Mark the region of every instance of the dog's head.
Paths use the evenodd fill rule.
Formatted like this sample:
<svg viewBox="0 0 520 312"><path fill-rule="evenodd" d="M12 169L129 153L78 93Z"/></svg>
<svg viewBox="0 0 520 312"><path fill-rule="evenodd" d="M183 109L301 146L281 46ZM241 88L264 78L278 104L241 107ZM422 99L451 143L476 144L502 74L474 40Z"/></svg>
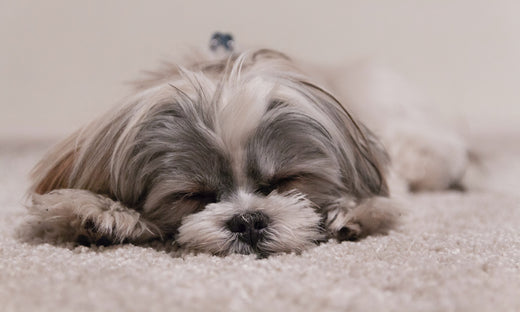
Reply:
<svg viewBox="0 0 520 312"><path fill-rule="evenodd" d="M330 235L324 227L328 212L347 202L354 202L377 195L387 195L387 189L382 171L386 156L370 132L352 118L344 107L329 93L312 82L296 70L292 62L282 55L267 51L234 55L226 60L193 64L185 69L176 69L161 77L145 82L136 95L126 100L122 105L75 136L76 147L63 152L54 168L62 176L51 181L40 181L36 188L39 193L58 187L81 188L107 195L140 212L143 218L156 225L163 235L175 236L177 242L189 249L217 254L240 253L254 253L265 255L277 252L298 252Z"/></svg>

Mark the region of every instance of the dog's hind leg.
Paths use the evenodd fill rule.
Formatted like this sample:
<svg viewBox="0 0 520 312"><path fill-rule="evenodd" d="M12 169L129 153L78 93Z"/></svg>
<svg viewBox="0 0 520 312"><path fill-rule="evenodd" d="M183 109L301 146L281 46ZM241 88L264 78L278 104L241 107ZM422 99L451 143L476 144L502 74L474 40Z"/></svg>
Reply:
<svg viewBox="0 0 520 312"><path fill-rule="evenodd" d="M460 185L469 160L468 146L464 137L460 132L460 126L455 123L446 121L440 114L406 79L386 68L369 63L360 63L346 70L337 72L335 83L337 95L356 118L360 119L378 137L390 156L393 170L407 185L410 191L441 190Z"/></svg>

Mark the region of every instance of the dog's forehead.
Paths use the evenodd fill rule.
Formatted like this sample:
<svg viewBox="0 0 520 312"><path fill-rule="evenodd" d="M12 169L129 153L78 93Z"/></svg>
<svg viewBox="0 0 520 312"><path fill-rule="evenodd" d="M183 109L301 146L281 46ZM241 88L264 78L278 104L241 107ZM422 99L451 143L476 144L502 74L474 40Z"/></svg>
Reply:
<svg viewBox="0 0 520 312"><path fill-rule="evenodd" d="M154 141L156 149L169 149L170 153L164 153L170 158L164 162L170 167L166 171L178 177L173 179L187 179L220 191L227 191L241 187L250 188L280 171L297 171L306 166L306 162L326 157L324 142L328 141L328 132L311 114L305 106L299 103L306 100L295 91L263 76L244 79L220 86L207 87L208 83L191 84L191 89L183 85L182 94L172 89L170 99L163 104L161 108L157 108L152 121L148 123L147 146ZM222 179L232 180L232 188L229 182L221 183ZM200 98L203 93L206 98Z"/></svg>
<svg viewBox="0 0 520 312"><path fill-rule="evenodd" d="M269 99L272 95L274 87L273 83L260 77L256 77L249 80L238 80L230 83L221 90L221 97L215 105L217 105L215 116L215 135L221 140L223 147L229 156L235 180L239 185L244 183L243 167L244 161L244 146L251 135L260 124L266 111Z"/></svg>
<svg viewBox="0 0 520 312"><path fill-rule="evenodd" d="M325 128L314 116L318 114L315 109L308 109L313 105L299 93L286 85L278 78L269 79L264 76L254 78L223 90L223 96L215 118L215 134L220 140L231 164L235 184L241 187L261 182L282 171L289 172L299 171L306 166L306 162L318 158L322 159L326 158L325 147L326 142L330 142L329 133Z"/></svg>

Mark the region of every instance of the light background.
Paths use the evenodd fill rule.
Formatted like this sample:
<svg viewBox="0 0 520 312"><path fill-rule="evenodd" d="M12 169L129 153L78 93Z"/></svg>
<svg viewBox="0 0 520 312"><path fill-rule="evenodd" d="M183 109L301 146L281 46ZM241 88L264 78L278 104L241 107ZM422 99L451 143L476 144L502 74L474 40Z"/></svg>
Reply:
<svg viewBox="0 0 520 312"><path fill-rule="evenodd" d="M370 58L385 64L407 77L446 115L455 116L470 129L485 122L516 127L520 117L520 1L433 0L429 1L406 0L280 1L76 1L62 0L26 1L0 1L0 138L35 138L62 137L102 112L126 94L129 87L123 83L138 76L140 70L155 68L161 60L177 55L187 46L206 46L210 35L216 30L231 31L239 43L278 49L295 56L319 63L331 64Z"/></svg>

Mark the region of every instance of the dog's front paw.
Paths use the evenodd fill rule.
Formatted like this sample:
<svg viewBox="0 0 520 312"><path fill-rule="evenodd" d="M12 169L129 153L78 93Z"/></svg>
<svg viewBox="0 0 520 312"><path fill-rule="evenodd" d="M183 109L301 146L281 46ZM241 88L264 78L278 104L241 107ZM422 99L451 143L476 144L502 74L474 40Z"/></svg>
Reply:
<svg viewBox="0 0 520 312"><path fill-rule="evenodd" d="M19 232L25 240L39 240L52 243L73 242L83 245L89 246L93 244L98 245L107 245L117 243L143 241L158 235L158 231L153 226L142 219L137 211L127 208L120 203L112 200L107 197L84 190L72 189L60 189L41 195L33 193L32 204L28 206L31 215Z"/></svg>
<svg viewBox="0 0 520 312"><path fill-rule="evenodd" d="M401 214L395 203L392 199L381 197L374 197L369 199L364 200L358 204L340 205L329 211L327 217L326 225L329 236L339 241L355 241L373 234L387 234L389 230L393 229L396 225Z"/></svg>
<svg viewBox="0 0 520 312"><path fill-rule="evenodd" d="M339 241L355 241L359 239L362 231L361 232L361 227L359 224L351 223L352 224L347 224L334 233L335 234L335 238Z"/></svg>

